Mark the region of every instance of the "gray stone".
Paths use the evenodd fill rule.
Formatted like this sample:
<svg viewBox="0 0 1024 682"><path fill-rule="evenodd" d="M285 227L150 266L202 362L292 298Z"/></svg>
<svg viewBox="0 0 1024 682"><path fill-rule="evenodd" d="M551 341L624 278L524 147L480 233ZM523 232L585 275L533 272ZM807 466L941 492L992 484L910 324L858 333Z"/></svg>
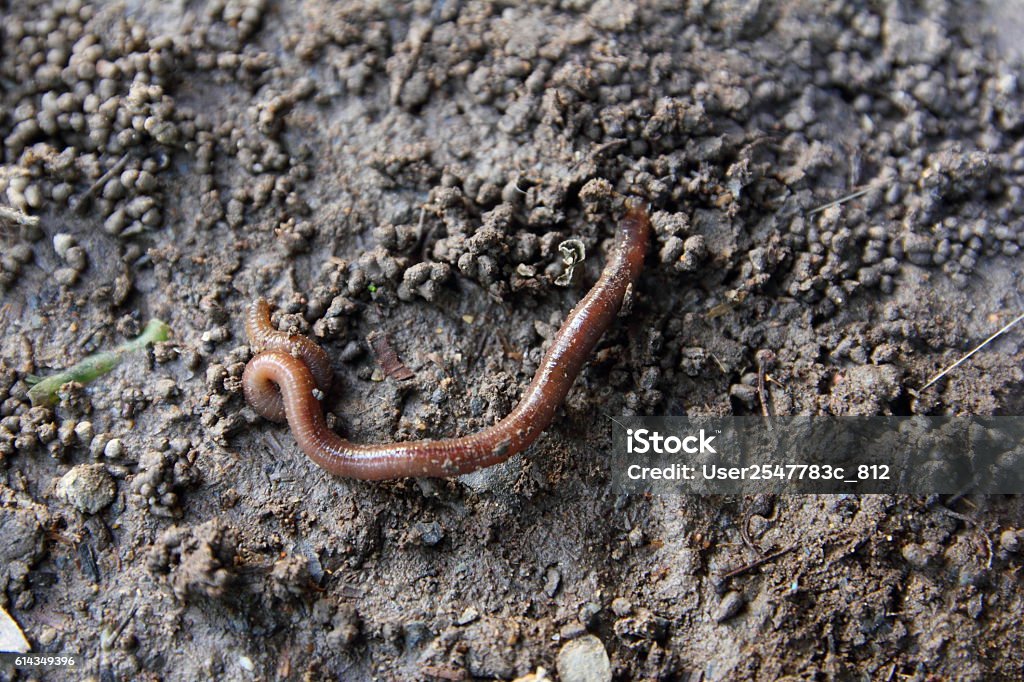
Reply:
<svg viewBox="0 0 1024 682"><path fill-rule="evenodd" d="M566 643L559 652L556 665L559 678L562 682L609 682L612 677L610 661L604 646L600 639L592 635L586 635Z"/></svg>
<svg viewBox="0 0 1024 682"><path fill-rule="evenodd" d="M102 464L82 464L74 467L61 478L57 485L57 493L72 506L83 513L93 514L108 506L114 499L116 492L116 485L114 480Z"/></svg>

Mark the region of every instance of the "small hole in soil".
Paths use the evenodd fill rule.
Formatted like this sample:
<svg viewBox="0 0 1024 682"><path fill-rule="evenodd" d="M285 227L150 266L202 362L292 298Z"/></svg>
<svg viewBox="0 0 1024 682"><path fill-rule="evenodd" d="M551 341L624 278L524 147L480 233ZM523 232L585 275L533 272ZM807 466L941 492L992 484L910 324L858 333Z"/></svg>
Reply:
<svg viewBox="0 0 1024 682"><path fill-rule="evenodd" d="M905 391L901 390L900 394L894 399L887 404L893 416L912 416L911 405L911 396Z"/></svg>

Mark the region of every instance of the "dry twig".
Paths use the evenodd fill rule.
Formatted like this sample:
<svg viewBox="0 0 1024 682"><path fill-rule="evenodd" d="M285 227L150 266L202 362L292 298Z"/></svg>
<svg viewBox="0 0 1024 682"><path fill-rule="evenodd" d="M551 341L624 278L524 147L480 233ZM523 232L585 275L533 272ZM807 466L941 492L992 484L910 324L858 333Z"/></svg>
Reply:
<svg viewBox="0 0 1024 682"><path fill-rule="evenodd" d="M962 364L979 351L997 338L1007 332L1024 318L1024 313L1021 313L1010 322L990 336L977 346L952 364L942 370L928 381L925 385L918 389L919 394L934 384L947 374L957 367Z"/></svg>

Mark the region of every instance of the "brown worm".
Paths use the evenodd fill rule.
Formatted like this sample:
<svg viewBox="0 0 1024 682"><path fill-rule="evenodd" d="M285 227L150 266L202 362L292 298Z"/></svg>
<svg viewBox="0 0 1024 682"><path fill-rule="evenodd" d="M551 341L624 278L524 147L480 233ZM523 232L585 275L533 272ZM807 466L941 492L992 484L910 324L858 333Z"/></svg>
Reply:
<svg viewBox="0 0 1024 682"><path fill-rule="evenodd" d="M258 300L252 307L246 326L253 348L260 351L246 366L243 377L244 396L258 413L274 419L282 408L299 447L317 464L334 475L371 480L426 476L445 477L471 472L503 461L530 446L553 419L558 408L605 330L610 326L641 269L649 240L650 222L645 209L630 207L617 229L616 245L597 282L571 311L554 338L537 371L516 407L497 423L474 434L456 438L367 445L350 443L328 429L314 389L327 387L320 380L331 375L323 350L307 339L278 332L271 327L267 302Z"/></svg>

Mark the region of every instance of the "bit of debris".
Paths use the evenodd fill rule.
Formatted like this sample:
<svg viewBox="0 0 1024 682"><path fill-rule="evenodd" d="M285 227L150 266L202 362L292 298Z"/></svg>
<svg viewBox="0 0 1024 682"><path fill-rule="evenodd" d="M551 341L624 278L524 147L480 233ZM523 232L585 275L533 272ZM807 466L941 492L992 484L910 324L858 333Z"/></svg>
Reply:
<svg viewBox="0 0 1024 682"><path fill-rule="evenodd" d="M563 263L566 269L562 274L555 279L555 285L565 287L571 283L576 265L580 264L585 260L586 254L585 246L581 240L573 238L563 241L558 245L558 249L562 256Z"/></svg>
<svg viewBox="0 0 1024 682"><path fill-rule="evenodd" d="M109 372L123 360L124 356L158 342L166 341L170 335L170 327L160 320L154 319L148 322L141 335L134 339L120 345L112 351L104 351L88 356L71 367L56 374L43 378L31 376L27 380L34 385L27 391L33 406L47 406L55 404L58 399L57 393L61 386L70 382L85 384Z"/></svg>
<svg viewBox="0 0 1024 682"><path fill-rule="evenodd" d="M916 393L921 393L934 384L951 371L966 361L980 350L1000 336L1006 333L1021 321L1024 317L1023 312L1012 320L958 360L944 369L934 376L923 386Z"/></svg>
<svg viewBox="0 0 1024 682"><path fill-rule="evenodd" d="M367 337L367 341L379 366L385 375L398 381L404 381L414 378L415 374L404 364L392 347L386 334L379 331L373 331Z"/></svg>
<svg viewBox="0 0 1024 682"><path fill-rule="evenodd" d="M23 226L34 227L38 225L39 221L39 217L29 215L10 207L0 206L0 222L5 222Z"/></svg>

